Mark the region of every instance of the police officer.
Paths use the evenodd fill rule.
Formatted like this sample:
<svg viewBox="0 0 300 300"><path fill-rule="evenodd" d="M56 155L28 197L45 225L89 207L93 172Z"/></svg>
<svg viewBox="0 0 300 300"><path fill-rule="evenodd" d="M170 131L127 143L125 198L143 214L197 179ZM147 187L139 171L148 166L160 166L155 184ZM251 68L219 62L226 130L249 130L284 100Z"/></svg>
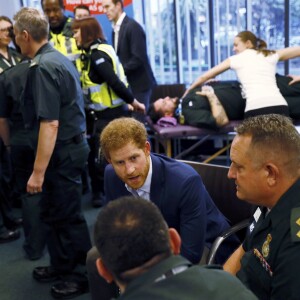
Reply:
<svg viewBox="0 0 300 300"><path fill-rule="evenodd" d="M88 101L87 106L88 114L92 111L95 120L89 141L90 142L91 150L88 163L92 189L93 194L92 203L95 207L101 206L104 195L104 182L103 177L105 164L99 153L99 137L102 130L111 120L119 117L129 115L128 104L138 111L145 112L145 106L136 100L129 89L123 68L112 46L108 45L105 40L101 26L95 18L91 17L87 17L79 19L75 19L72 26L77 44L87 54L85 58L85 65L83 69L81 78L83 91Z"/></svg>
<svg viewBox="0 0 300 300"><path fill-rule="evenodd" d="M73 19L69 18L64 15L64 0L41 0L41 5L44 12L48 19L50 26L49 40L53 47L60 52L66 56L75 64L78 71L81 72L80 50L77 49L76 43L73 37L73 33L71 27Z"/></svg>
<svg viewBox="0 0 300 300"><path fill-rule="evenodd" d="M15 176L15 188L22 201L22 206L23 224L25 240L23 247L29 259L34 260L39 258L43 255L43 251L45 247L45 232L43 229L43 224L40 220L40 202L41 194L28 194L26 191L27 182L32 172L35 154L37 132L25 129L20 106L20 97L24 89L30 63L30 59L25 59L15 66L3 72L0 77L0 132L1 136L4 140L6 145L9 145L13 169Z"/></svg>
<svg viewBox="0 0 300 300"><path fill-rule="evenodd" d="M17 43L20 47L23 54L32 59L22 100L22 112L26 128L34 130L38 128L38 139L33 171L27 183L27 193L42 193L41 206L41 218L47 228L47 244L50 257L50 266L38 267L33 270L33 277L40 282L60 281L52 286L51 292L54 297L63 299L73 297L87 292L88 288L85 266L86 254L91 245L87 224L81 210L81 174L88 156L89 148L84 133L86 128L85 121L83 97L80 85L79 75L74 66L67 58L52 47L48 42L48 20L37 9L24 7L14 17L15 22L14 29Z"/></svg>

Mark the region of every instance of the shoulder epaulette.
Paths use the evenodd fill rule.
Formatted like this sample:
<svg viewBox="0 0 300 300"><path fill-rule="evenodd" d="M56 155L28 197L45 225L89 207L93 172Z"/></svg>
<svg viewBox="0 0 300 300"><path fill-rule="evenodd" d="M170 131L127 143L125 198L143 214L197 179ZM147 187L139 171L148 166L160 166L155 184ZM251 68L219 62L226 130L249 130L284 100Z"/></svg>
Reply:
<svg viewBox="0 0 300 300"><path fill-rule="evenodd" d="M290 224L291 234L291 238L293 242L300 242L300 207L296 207L298 208L293 208L291 212Z"/></svg>
<svg viewBox="0 0 300 300"><path fill-rule="evenodd" d="M41 59L41 55L40 54L38 55L33 58L29 67L31 68L32 67L39 65L40 59Z"/></svg>

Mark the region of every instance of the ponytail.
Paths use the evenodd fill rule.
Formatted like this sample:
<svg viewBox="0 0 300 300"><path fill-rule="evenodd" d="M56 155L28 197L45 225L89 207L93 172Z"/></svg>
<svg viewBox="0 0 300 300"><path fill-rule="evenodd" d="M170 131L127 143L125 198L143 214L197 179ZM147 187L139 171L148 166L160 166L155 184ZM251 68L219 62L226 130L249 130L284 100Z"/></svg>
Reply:
<svg viewBox="0 0 300 300"><path fill-rule="evenodd" d="M256 50L258 53L262 53L265 57L276 52L273 50L268 50L267 47L267 43L263 40L259 38L258 38L250 31L241 31L243 32L239 32L237 36L238 37L240 38L242 42L247 43L245 42L250 41L253 46L252 49Z"/></svg>
<svg viewBox="0 0 300 300"><path fill-rule="evenodd" d="M256 49L258 53L262 53L265 57L266 56L276 53L275 52L274 50L268 50L267 47L267 43L263 40L259 38L257 38L256 41L256 46L255 51Z"/></svg>

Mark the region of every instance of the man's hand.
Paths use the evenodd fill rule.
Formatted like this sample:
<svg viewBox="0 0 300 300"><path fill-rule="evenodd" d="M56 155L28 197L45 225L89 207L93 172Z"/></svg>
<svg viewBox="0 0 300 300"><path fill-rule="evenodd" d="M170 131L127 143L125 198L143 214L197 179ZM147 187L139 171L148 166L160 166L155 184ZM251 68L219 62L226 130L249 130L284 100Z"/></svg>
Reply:
<svg viewBox="0 0 300 300"><path fill-rule="evenodd" d="M33 172L30 177L27 183L27 193L37 193L42 191L42 186L44 181L44 177L51 157L55 146L57 135L59 123L57 120L44 120L40 122L40 127L39 131L37 151L33 169Z"/></svg>
<svg viewBox="0 0 300 300"><path fill-rule="evenodd" d="M203 85L201 89L201 91L197 91L196 94L204 96L209 96L213 94L214 94L214 90L211 86L207 85Z"/></svg>
<svg viewBox="0 0 300 300"><path fill-rule="evenodd" d="M144 104L142 103L141 103L135 99L134 100L131 104L134 108L134 111L140 112L144 114L146 113L146 109Z"/></svg>
<svg viewBox="0 0 300 300"><path fill-rule="evenodd" d="M37 174L34 170L30 177L27 183L27 192L31 194L33 194L37 193L42 192L42 187L44 180L44 174L40 173L41 174Z"/></svg>
<svg viewBox="0 0 300 300"><path fill-rule="evenodd" d="M201 91L197 91L196 93L197 95L206 96L210 105L212 113L212 114L216 121L216 126L221 127L229 123L229 120L227 115L223 106L220 102L217 96L215 95L213 87L208 85L203 85Z"/></svg>

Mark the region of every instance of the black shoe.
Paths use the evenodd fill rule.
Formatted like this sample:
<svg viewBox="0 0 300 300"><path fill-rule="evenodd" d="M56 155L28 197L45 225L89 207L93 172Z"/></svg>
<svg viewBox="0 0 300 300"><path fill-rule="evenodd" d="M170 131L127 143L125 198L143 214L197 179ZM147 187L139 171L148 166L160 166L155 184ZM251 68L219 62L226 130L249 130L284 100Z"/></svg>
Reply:
<svg viewBox="0 0 300 300"><path fill-rule="evenodd" d="M34 279L35 279L40 282L52 282L60 279L60 274L51 267L50 266L47 266L43 267L37 267L34 269L32 274Z"/></svg>
<svg viewBox="0 0 300 300"><path fill-rule="evenodd" d="M15 219L11 219L7 221L6 226L10 231L14 231L23 224L23 219L21 218L13 218Z"/></svg>
<svg viewBox="0 0 300 300"><path fill-rule="evenodd" d="M19 237L20 239L20 231L17 229L13 230L8 230L1 234L0 235L0 243L7 243L18 239Z"/></svg>
<svg viewBox="0 0 300 300"><path fill-rule="evenodd" d="M76 297L89 291L88 282L80 282L68 281L65 281L55 284L51 287L51 294L54 298L61 299L70 299Z"/></svg>
<svg viewBox="0 0 300 300"><path fill-rule="evenodd" d="M105 199L105 195L101 192L99 193L94 193L92 199L92 205L94 208L98 208L103 206Z"/></svg>

